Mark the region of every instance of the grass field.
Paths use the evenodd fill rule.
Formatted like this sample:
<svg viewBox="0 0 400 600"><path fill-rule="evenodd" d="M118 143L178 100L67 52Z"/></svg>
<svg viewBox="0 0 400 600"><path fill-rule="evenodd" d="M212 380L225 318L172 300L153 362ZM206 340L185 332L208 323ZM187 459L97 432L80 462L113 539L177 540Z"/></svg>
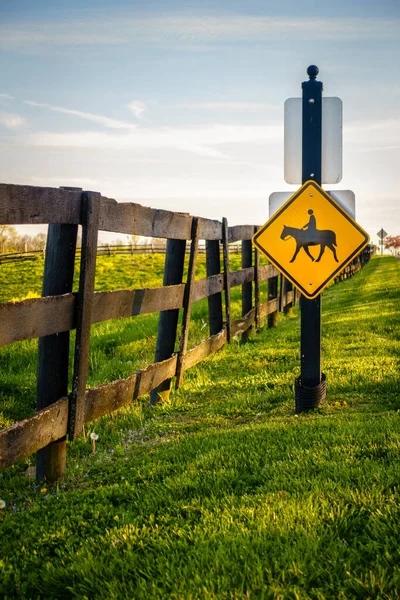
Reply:
<svg viewBox="0 0 400 600"><path fill-rule="evenodd" d="M293 317L281 317L277 330L264 330L243 346L237 341L186 374L184 387L173 393L168 404L149 409L145 399L91 425L99 436L94 456L88 436L68 445L68 473L55 485L36 486L24 473L33 459L0 473L0 497L6 504L1 511L0 592L3 598L172 599L327 599L370 598L395 599L400 597L399 502L400 405L399 394L400 328L398 287L400 262L389 257L375 258L356 277L329 288L323 296L323 368L328 380L328 397L322 408L299 416L294 415L293 381L299 370L299 326L296 309ZM4 349L1 356L2 382L11 373L14 354L22 353L14 366L14 376L3 386L4 422L16 420L20 406L29 411L29 398L20 397L20 388L34 386L34 366L26 358L34 354L35 342L24 342ZM112 329L99 335L99 369L107 352L111 363L126 332L116 333L112 326L123 321L100 325ZM91 383L113 376L117 366L98 376L92 363ZM135 344L128 342L129 359L135 362ZM201 313L193 337L202 334Z"/></svg>
<svg viewBox="0 0 400 600"><path fill-rule="evenodd" d="M88 385L92 387L126 377L154 362L158 319L158 313L100 323L92 326L89 362ZM27 340L0 349L0 428L8 427L13 423L34 414L36 402L37 340ZM162 286L165 256L161 254L150 255L118 256L99 256L97 260L95 291ZM41 296L44 261L39 256L36 261L0 265L0 302L14 301ZM206 299L193 305L189 342L189 347L193 347L208 336L208 306ZM233 288L231 295L233 319L241 317L241 288ZM199 255L196 279L206 277L205 256ZM231 270L240 269L240 256L234 254L230 256ZM70 357L70 367L72 371L74 337L72 333ZM77 262L74 291L79 280L79 271ZM262 284L266 300L266 282ZM186 256L185 279L188 260Z"/></svg>

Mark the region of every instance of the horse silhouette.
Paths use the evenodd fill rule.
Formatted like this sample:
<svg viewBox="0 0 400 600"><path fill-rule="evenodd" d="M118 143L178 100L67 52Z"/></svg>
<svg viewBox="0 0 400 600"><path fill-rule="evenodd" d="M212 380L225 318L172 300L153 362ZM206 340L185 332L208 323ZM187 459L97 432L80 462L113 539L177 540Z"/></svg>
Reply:
<svg viewBox="0 0 400 600"><path fill-rule="evenodd" d="M320 262L327 246L332 251L335 261L339 262L337 257L335 245L337 247L335 232L330 230L321 230L315 229L311 231L290 227L284 225L280 239L285 240L292 236L296 241L296 247L295 252L290 262L294 262L300 250L303 248L306 253L312 261ZM314 258L309 251L309 246L315 246L320 244L320 252L317 259Z"/></svg>

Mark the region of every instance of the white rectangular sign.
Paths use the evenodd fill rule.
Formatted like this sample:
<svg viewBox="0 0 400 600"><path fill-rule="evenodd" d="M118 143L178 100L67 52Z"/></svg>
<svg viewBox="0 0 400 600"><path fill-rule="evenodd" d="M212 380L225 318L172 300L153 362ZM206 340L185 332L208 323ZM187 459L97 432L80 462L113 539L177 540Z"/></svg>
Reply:
<svg viewBox="0 0 400 600"><path fill-rule="evenodd" d="M327 193L355 220L355 195L353 191L349 190L327 190ZM269 218L271 218L277 211L293 194L293 192L274 192L269 197Z"/></svg>
<svg viewBox="0 0 400 600"><path fill-rule="evenodd" d="M335 97L324 97L322 101L322 184L340 182L342 178L342 131L343 127L342 108L342 99ZM287 183L294 184L302 184L302 98L290 98L285 101L284 108L284 178Z"/></svg>

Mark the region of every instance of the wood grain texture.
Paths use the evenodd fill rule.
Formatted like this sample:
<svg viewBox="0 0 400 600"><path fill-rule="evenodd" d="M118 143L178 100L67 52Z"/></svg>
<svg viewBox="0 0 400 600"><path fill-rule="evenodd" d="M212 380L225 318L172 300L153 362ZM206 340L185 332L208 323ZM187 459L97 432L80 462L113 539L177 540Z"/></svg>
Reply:
<svg viewBox="0 0 400 600"><path fill-rule="evenodd" d="M261 281L264 281L272 277L279 276L280 272L277 270L275 266L271 265L265 265L259 267L259 277Z"/></svg>
<svg viewBox="0 0 400 600"><path fill-rule="evenodd" d="M22 224L46 224L50 223L59 224L79 224L81 213L81 191L69 191L57 188L50 188L18 185L0 184L0 223L13 225Z"/></svg>
<svg viewBox="0 0 400 600"><path fill-rule="evenodd" d="M255 308L255 324L256 332L261 326L260 303L260 285L261 277L260 256L259 252L255 247L254 254L254 286ZM254 234L258 228L256 226L255 229Z"/></svg>
<svg viewBox="0 0 400 600"><path fill-rule="evenodd" d="M156 345L155 362L161 362L171 357L174 352L177 330L179 314L179 309L160 312ZM185 258L186 240L170 239L167 242L163 282L164 286L175 285L181 284L183 276ZM164 380L157 389L153 390L150 397L150 403L153 405L160 401L166 401L169 397L171 382L170 380Z"/></svg>
<svg viewBox="0 0 400 600"><path fill-rule="evenodd" d="M219 294L223 291L224 287L223 274L217 274L198 280L194 282L193 297L193 302L204 298L209 297L215 294Z"/></svg>
<svg viewBox="0 0 400 600"><path fill-rule="evenodd" d="M90 422L103 416L115 411L136 399L150 392L155 389L164 381L173 377L176 371L177 355L173 355L171 358L151 365L127 378L119 380L100 386L86 390L85 407L85 423Z"/></svg>
<svg viewBox="0 0 400 600"><path fill-rule="evenodd" d="M95 275L100 205L100 194L88 192L83 194L82 219L82 240L81 263L79 289L77 303L76 335L73 377L69 408L70 409L68 429L68 436L75 441L81 434L85 420L85 393L88 369L91 325Z"/></svg>
<svg viewBox="0 0 400 600"><path fill-rule="evenodd" d="M154 363L145 369L141 370L138 374L138 383L135 392L135 399L145 394L149 393L153 390L158 388L163 382L171 379L176 374L177 356L175 353L173 356L163 361L156 363Z"/></svg>
<svg viewBox="0 0 400 600"><path fill-rule="evenodd" d="M220 221L207 219L198 217L199 221L199 239L206 240L218 240L222 239L222 224Z"/></svg>
<svg viewBox="0 0 400 600"><path fill-rule="evenodd" d="M18 302L0 303L0 346L26 339L30 339L67 331L75 327L74 311L75 303L75 298L73 294L64 294L59 296L30 299Z"/></svg>
<svg viewBox="0 0 400 600"><path fill-rule="evenodd" d="M254 267L247 267L240 270L230 272L230 287L232 288L241 285L251 283L254 279Z"/></svg>
<svg viewBox="0 0 400 600"><path fill-rule="evenodd" d="M245 318L245 317L253 307L253 287L252 282L254 279L254 267L252 266L253 260L253 248L251 240L244 240L242 243L242 255L241 257L242 269L251 269L251 279L245 282L242 282L242 317ZM242 338L242 342L247 342L251 334L251 326L243 332Z"/></svg>
<svg viewBox="0 0 400 600"><path fill-rule="evenodd" d="M68 395L69 379L69 359L70 331L63 332L39 338L38 349L37 388L36 393L37 400L36 407L38 411L50 405L60 398ZM49 297L72 293L73 283L78 226L67 224L50 224L48 228L43 279L42 296ZM38 483L44 478L53 482L63 475L66 465L66 437L61 440L53 443L38 451L36 458L36 479Z"/></svg>
<svg viewBox="0 0 400 600"><path fill-rule="evenodd" d="M91 422L120 408L132 401L134 398L134 393L137 381L137 372L130 377L112 382L104 385L92 388L86 390L85 395L85 406L84 419L85 423Z"/></svg>
<svg viewBox="0 0 400 600"><path fill-rule="evenodd" d="M228 223L226 218L224 217L222 221L222 244L223 248L224 276L225 305L226 333L227 342L231 343L231 305L230 286L231 288L230 279L230 266L229 259L228 236Z"/></svg>
<svg viewBox="0 0 400 600"><path fill-rule="evenodd" d="M183 365L184 370L187 370L200 362L223 347L226 342L226 328L218 333L211 336L194 348L187 352Z"/></svg>
<svg viewBox="0 0 400 600"><path fill-rule="evenodd" d="M4 469L20 460L29 456L38 450L59 439L65 436L67 432L68 412L68 397L63 397L48 407L43 409L30 418L15 424L8 428L0 432L0 470Z"/></svg>
<svg viewBox="0 0 400 600"><path fill-rule="evenodd" d="M279 298L276 298L261 304L260 307L260 318L264 318L269 315L279 310Z"/></svg>
<svg viewBox="0 0 400 600"><path fill-rule="evenodd" d="M180 346L177 365L176 378L176 387L180 388L183 382L183 362L187 349L190 322L191 310L193 299L194 280L197 262L199 239L199 221L196 217L193 219L191 245L189 262L187 280L185 289L182 324L180 342Z"/></svg>
<svg viewBox="0 0 400 600"><path fill-rule="evenodd" d="M251 327L255 320L255 308L252 308L245 316L239 319L232 321L231 331L232 337L241 334L245 333Z"/></svg>
<svg viewBox="0 0 400 600"><path fill-rule="evenodd" d="M268 327L271 328L276 327L277 325L279 301L278 292L278 276L268 277L268 301L276 300L277 310L272 312L268 315Z"/></svg>
<svg viewBox="0 0 400 600"><path fill-rule="evenodd" d="M135 203L119 203L115 200L102 196L100 202L99 230L109 231L128 234L161 238L187 240L190 236L192 221L192 217L185 214L164 210L154 209Z"/></svg>
<svg viewBox="0 0 400 600"><path fill-rule="evenodd" d="M254 225L239 225L235 226L229 227L228 234L228 239L229 243L235 242L243 240L251 240L254 235Z"/></svg>
<svg viewBox="0 0 400 600"><path fill-rule="evenodd" d="M210 335L216 334L222 330L223 324L222 301L222 295L220 291L209 296L208 301L209 321ZM217 240L208 240L206 243L206 270L208 278L215 277L217 278L222 277L222 281L224 281L223 275L221 275L220 250L220 242Z"/></svg>
<svg viewBox="0 0 400 600"><path fill-rule="evenodd" d="M102 322L107 320L157 312L161 311L178 309L183 306L183 300L185 287L184 283L170 286L156 288L124 290L120 290L105 292L95 292L93 299L92 323Z"/></svg>

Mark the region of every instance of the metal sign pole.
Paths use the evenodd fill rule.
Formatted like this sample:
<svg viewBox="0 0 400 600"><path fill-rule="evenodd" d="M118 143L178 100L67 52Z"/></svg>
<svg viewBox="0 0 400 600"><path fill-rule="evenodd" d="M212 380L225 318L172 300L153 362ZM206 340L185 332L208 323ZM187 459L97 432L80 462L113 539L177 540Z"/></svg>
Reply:
<svg viewBox="0 0 400 600"><path fill-rule="evenodd" d="M296 412L317 406L326 395L326 383L324 374L321 379L321 295L311 300L302 296L300 304L301 312L301 376L295 380L295 390ZM322 93L323 87L322 82L316 80L319 70L316 66L312 65L306 70L310 80L302 83L303 96L302 101L302 184L311 179L321 186L322 178L321 168L322 162Z"/></svg>

